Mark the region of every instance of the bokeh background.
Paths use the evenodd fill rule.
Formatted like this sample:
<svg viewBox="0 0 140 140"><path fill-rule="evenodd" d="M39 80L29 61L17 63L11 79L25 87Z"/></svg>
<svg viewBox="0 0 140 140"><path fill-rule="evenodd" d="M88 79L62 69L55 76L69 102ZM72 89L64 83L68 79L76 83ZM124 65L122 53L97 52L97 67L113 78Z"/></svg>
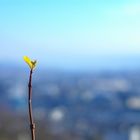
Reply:
<svg viewBox="0 0 140 140"><path fill-rule="evenodd" d="M30 140L30 132L28 123L27 88L28 83L29 69L23 60L23 56L26 55L38 61L37 66L33 75L33 107L34 117L36 124L36 132L37 139L44 140L127 140L140 140L140 38L140 1L138 0L46 0L0 0L0 140Z"/></svg>

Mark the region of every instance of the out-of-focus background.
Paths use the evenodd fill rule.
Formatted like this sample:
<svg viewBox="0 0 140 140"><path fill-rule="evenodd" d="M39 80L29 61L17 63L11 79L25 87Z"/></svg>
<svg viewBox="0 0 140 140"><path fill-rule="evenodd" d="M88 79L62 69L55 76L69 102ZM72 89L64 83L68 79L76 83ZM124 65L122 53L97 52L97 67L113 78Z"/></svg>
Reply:
<svg viewBox="0 0 140 140"><path fill-rule="evenodd" d="M29 71L28 67L24 62L22 57L26 55L38 61L37 66L33 74L33 111L36 124L36 135L38 140L130 140L140 140L140 1L138 0L46 0L0 0L0 140L30 140L30 136L27 100L27 90Z"/></svg>

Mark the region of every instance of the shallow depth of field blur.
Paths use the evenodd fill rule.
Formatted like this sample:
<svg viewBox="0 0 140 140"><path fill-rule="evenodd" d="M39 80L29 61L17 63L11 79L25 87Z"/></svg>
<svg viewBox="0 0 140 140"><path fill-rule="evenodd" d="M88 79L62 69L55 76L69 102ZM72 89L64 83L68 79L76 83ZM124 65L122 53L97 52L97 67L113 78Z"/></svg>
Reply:
<svg viewBox="0 0 140 140"><path fill-rule="evenodd" d="M0 0L0 140L30 140L29 122L27 100L29 68L23 60L23 56L26 55L38 61L37 66L33 74L33 112L36 125L36 134L37 140L140 140L140 17L140 1L136 0L45 0L19 0Z"/></svg>

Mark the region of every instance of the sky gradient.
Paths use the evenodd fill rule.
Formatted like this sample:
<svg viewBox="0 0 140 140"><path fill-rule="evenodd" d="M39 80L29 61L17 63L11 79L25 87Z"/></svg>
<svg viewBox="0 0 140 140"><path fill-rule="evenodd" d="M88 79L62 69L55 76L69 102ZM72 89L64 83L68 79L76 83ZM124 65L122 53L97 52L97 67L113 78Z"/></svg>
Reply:
<svg viewBox="0 0 140 140"><path fill-rule="evenodd" d="M41 66L53 67L67 69L89 69L93 67L117 67L139 65L140 47L140 1L136 0L118 0L114 2L114 0L41 0L4 0L0 0L0 61L2 62L9 61L20 64L24 55L27 55L38 60Z"/></svg>

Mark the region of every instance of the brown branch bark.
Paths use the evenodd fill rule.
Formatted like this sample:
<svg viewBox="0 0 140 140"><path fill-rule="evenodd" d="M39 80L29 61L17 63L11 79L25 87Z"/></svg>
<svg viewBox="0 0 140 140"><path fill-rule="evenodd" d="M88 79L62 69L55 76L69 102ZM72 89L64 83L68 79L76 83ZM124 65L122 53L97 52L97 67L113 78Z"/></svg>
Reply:
<svg viewBox="0 0 140 140"><path fill-rule="evenodd" d="M33 119L32 106L32 74L33 72L31 68L30 73L29 79L28 90L28 104L29 116L30 126L31 136L32 140L35 140L35 124Z"/></svg>

